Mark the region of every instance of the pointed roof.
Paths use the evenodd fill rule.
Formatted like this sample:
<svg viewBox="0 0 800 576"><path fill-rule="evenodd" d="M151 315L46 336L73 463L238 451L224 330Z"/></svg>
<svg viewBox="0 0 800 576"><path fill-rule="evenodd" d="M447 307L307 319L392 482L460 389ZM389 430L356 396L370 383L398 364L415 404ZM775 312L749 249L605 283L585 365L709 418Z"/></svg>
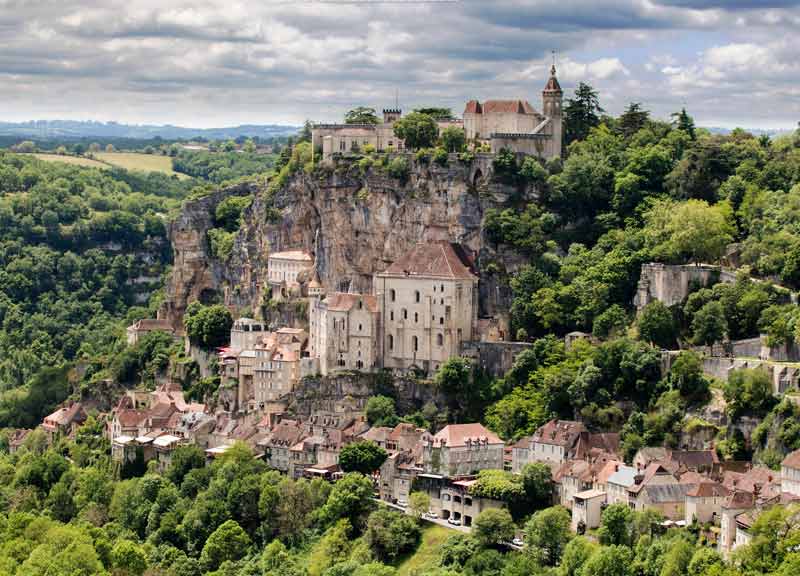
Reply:
<svg viewBox="0 0 800 576"><path fill-rule="evenodd" d="M556 77L556 69L554 64L550 71L550 76L544 89L545 92L562 92L560 85Z"/></svg>
<svg viewBox="0 0 800 576"><path fill-rule="evenodd" d="M396 260L384 271L377 275L381 277L405 277L414 276L423 278L477 280L477 277L473 271L473 264L463 247L459 244L441 241L419 244Z"/></svg>

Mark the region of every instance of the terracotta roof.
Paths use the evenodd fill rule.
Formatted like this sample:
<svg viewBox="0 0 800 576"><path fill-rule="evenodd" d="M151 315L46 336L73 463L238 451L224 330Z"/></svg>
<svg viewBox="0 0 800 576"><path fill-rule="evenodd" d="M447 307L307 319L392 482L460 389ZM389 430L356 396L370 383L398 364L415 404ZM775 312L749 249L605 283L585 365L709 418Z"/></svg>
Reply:
<svg viewBox="0 0 800 576"><path fill-rule="evenodd" d="M434 242L419 244L398 259L378 276L390 276L403 277L414 276L430 278L437 278L476 280L477 277L473 271L473 263L462 246L458 244L445 241Z"/></svg>
<svg viewBox="0 0 800 576"><path fill-rule="evenodd" d="M49 426L68 425L74 421L81 422L86 418L85 414L80 403L76 402L68 406L62 407L51 414L44 419L44 424Z"/></svg>
<svg viewBox="0 0 800 576"><path fill-rule="evenodd" d="M122 427L129 428L138 426L142 421L146 419L147 415L145 412L133 409L125 409L116 411L116 417Z"/></svg>
<svg viewBox="0 0 800 576"><path fill-rule="evenodd" d="M702 481L693 488L688 491L686 495L692 497L701 497L705 498L712 497L726 497L731 493L726 487L719 483L711 481Z"/></svg>
<svg viewBox="0 0 800 576"><path fill-rule="evenodd" d="M538 443L568 447L574 446L580 436L581 433L585 431L585 427L582 423L574 421L558 420L551 420L539 428L532 437L532 441Z"/></svg>
<svg viewBox="0 0 800 576"><path fill-rule="evenodd" d="M669 452L669 459L680 464L690 470L697 470L703 468L711 468L720 461L719 460L715 450L677 450Z"/></svg>
<svg viewBox="0 0 800 576"><path fill-rule="evenodd" d="M779 483L779 473L764 467L755 467L743 474L732 472L726 472L723 478L723 483L727 488L749 492L751 493L762 490L766 486Z"/></svg>
<svg viewBox="0 0 800 576"><path fill-rule="evenodd" d="M728 509L748 509L753 507L755 503L755 499L752 493L739 490L735 490L728 495L724 500L721 507Z"/></svg>
<svg viewBox="0 0 800 576"><path fill-rule="evenodd" d="M373 441L377 443L385 443L391 435L393 429L389 427L372 427L360 436L365 440Z"/></svg>
<svg viewBox="0 0 800 576"><path fill-rule="evenodd" d="M269 259L293 260L294 261L305 261L309 262L313 260L310 254L302 250L288 250L290 251L275 252L269 254Z"/></svg>
<svg viewBox="0 0 800 576"><path fill-rule="evenodd" d="M782 462L782 466L791 468L800 469L800 450L795 450L787 455Z"/></svg>
<svg viewBox="0 0 800 576"><path fill-rule="evenodd" d="M482 103L472 100L467 103L464 112L467 113L485 114L492 113L512 113L530 115L537 115L536 111L527 100L515 99L517 100L488 100Z"/></svg>
<svg viewBox="0 0 800 576"><path fill-rule="evenodd" d="M616 472L617 474L619 467L624 463L614 460L610 460L605 463L597 474L595 479L597 483L602 484L607 484L609 478L613 476Z"/></svg>
<svg viewBox="0 0 800 576"><path fill-rule="evenodd" d="M462 446L466 445L468 441L473 442L483 442L484 440L489 444L503 444L502 440L492 432L479 423L472 423L470 424L452 424L445 427L436 434L432 440L435 443L443 443L448 447Z"/></svg>
<svg viewBox="0 0 800 576"><path fill-rule="evenodd" d="M327 305L328 311L349 311L361 300L370 312L377 312L377 302L376 297L372 295L334 292L327 295L324 301Z"/></svg>

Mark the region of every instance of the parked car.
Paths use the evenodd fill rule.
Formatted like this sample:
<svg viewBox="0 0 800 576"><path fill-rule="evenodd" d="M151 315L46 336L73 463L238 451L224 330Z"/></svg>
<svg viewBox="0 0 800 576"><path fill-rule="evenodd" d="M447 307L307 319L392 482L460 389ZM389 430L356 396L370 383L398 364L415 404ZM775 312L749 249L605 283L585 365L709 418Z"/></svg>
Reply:
<svg viewBox="0 0 800 576"><path fill-rule="evenodd" d="M461 526L461 521L452 517L450 518L448 518L447 522L452 525L455 526Z"/></svg>
<svg viewBox="0 0 800 576"><path fill-rule="evenodd" d="M524 545L524 541L520 538L518 537L516 537L512 539L512 544L515 546L521 547Z"/></svg>
<svg viewBox="0 0 800 576"><path fill-rule="evenodd" d="M396 504L401 507L403 508L407 507L407 501L402 499L398 499Z"/></svg>
<svg viewBox="0 0 800 576"><path fill-rule="evenodd" d="M438 515L434 512L429 510L423 514L423 518L429 519L430 520L434 520L438 519Z"/></svg>

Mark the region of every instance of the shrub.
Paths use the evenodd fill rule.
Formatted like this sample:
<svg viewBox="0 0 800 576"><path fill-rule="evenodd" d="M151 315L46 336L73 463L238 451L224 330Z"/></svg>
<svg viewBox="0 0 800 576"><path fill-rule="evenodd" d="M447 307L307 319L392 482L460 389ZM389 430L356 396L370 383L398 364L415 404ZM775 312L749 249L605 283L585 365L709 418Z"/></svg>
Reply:
<svg viewBox="0 0 800 576"><path fill-rule="evenodd" d="M435 148L433 155L433 159L435 163L443 167L447 165L449 160L449 156L447 151L443 148Z"/></svg>
<svg viewBox="0 0 800 576"><path fill-rule="evenodd" d="M406 158L402 157L395 158L389 163L388 170L389 175L402 181L404 181L408 178L410 171Z"/></svg>

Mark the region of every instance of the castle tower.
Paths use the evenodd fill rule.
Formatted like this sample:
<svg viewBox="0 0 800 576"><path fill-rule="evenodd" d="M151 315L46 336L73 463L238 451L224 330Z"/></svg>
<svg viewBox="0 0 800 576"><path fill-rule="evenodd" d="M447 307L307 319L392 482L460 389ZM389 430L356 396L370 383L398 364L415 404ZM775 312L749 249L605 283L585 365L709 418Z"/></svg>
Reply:
<svg viewBox="0 0 800 576"><path fill-rule="evenodd" d="M563 92L557 79L555 64L553 64L550 71L550 76L544 89L542 98L543 102L543 112L545 116L551 119L552 146L550 156L561 156L563 136L562 121L562 110Z"/></svg>
<svg viewBox="0 0 800 576"><path fill-rule="evenodd" d="M383 109L383 123L392 123L400 119L402 112L398 107L393 109Z"/></svg>

